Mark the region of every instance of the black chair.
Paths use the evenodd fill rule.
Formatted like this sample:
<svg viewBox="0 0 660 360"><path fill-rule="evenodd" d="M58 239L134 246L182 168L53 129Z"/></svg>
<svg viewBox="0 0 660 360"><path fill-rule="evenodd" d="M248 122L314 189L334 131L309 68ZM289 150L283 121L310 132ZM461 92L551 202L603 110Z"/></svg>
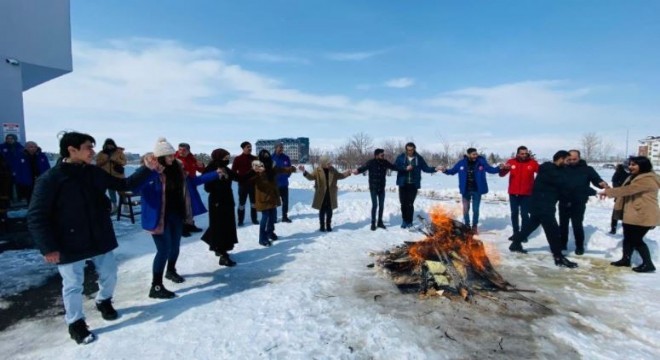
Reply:
<svg viewBox="0 0 660 360"><path fill-rule="evenodd" d="M132 192L128 191L129 192L118 192L119 196L119 202L117 212L117 221L120 221L121 217L125 217L130 219L132 224L136 223L135 222L135 215L141 214L141 209L134 210L134 206L140 207L141 203L138 195ZM124 212L124 205L128 208L128 212Z"/></svg>

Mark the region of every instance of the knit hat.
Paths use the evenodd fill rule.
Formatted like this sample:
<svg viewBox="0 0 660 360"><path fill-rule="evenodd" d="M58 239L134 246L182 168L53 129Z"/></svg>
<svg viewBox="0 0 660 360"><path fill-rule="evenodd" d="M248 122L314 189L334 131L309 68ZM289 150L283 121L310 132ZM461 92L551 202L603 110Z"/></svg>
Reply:
<svg viewBox="0 0 660 360"><path fill-rule="evenodd" d="M160 137L157 141L153 152L155 157L160 157L169 155L173 155L177 152L176 151L173 147L164 137Z"/></svg>

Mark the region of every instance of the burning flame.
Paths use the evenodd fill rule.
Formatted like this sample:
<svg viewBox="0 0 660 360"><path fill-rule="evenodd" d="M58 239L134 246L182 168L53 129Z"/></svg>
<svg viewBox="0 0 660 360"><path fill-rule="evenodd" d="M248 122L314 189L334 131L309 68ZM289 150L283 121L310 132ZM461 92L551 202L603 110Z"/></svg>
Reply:
<svg viewBox="0 0 660 360"><path fill-rule="evenodd" d="M434 228L433 234L425 239L410 246L409 251L409 255L416 264L419 264L426 260L434 260L438 261L441 254L446 254L450 256L452 260L457 260L470 265L477 271L482 271L490 264L483 243L473 237L473 233L465 228L461 228L452 218L447 210L441 206L435 206L430 213L430 218Z"/></svg>

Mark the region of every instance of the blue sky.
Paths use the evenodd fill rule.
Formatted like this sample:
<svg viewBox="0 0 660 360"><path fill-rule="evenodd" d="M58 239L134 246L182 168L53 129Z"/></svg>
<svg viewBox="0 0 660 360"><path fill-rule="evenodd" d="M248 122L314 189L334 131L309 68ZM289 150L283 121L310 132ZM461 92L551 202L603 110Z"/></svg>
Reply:
<svg viewBox="0 0 660 360"><path fill-rule="evenodd" d="M458 149L472 143L485 150L507 154L523 143L544 157L558 149L578 147L582 134L596 131L620 153L624 153L626 129L630 130L631 141L650 135L660 135L660 20L660 2L654 1L293 1L101 1L71 1L74 72L25 93L27 134L47 149L56 149L58 130L74 129L91 133L100 142L110 136L133 152L149 151L160 135L174 142L190 142L194 152L208 152L219 146L237 154L241 141L290 136L310 136L311 146L331 151L359 131L371 134L376 145L387 140L414 140L420 149L439 150L445 142Z"/></svg>

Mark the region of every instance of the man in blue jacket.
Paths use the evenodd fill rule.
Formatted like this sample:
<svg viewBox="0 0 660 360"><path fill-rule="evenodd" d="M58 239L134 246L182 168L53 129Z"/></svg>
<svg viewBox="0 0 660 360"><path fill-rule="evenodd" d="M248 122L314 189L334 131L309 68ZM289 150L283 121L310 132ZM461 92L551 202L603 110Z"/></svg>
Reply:
<svg viewBox="0 0 660 360"><path fill-rule="evenodd" d="M276 180L279 193L282 203L282 222L291 223L291 221L288 216L289 192L289 178L291 174L282 173L282 174L277 175ZM291 168L291 160L284 152L284 146L281 142L276 145L272 159L276 167L283 168Z"/></svg>
<svg viewBox="0 0 660 360"><path fill-rule="evenodd" d="M403 221L402 222L401 228L408 228L412 226L414 213L414 203L418 190L421 186L421 172L434 173L440 170L440 167L436 168L428 166L424 158L417 153L415 144L410 142L405 145L405 152L399 155L395 161L395 166L398 170L397 177L397 184L399 191L399 196Z"/></svg>
<svg viewBox="0 0 660 360"><path fill-rule="evenodd" d="M145 167L140 168L130 177L122 179L112 176L99 167L91 165L94 155L94 138L87 134L70 132L63 135L60 141L60 154L62 161L37 178L27 216L28 228L31 236L47 263L56 264L62 279L62 291L65 310L65 320L68 325L70 337L80 344L86 344L95 340L95 335L88 330L83 311L83 286L85 261L90 258L94 263L99 276L99 291L96 297L96 306L105 320L115 320L118 316L111 302L117 279L117 265L112 251L118 246L110 216L111 204L110 200L105 194L108 189L127 191L132 189L147 179L151 171Z"/></svg>
<svg viewBox="0 0 660 360"><path fill-rule="evenodd" d="M478 230L479 212L481 197L488 192L488 186L486 177L486 173L496 174L499 173L501 167L494 167L489 165L484 157L479 155L475 148L468 148L465 156L450 169L444 169L443 174L452 175L459 174L459 187L462 199L464 222L466 226L470 227L470 218L469 213L471 205L473 210L472 225L472 231L477 234Z"/></svg>

